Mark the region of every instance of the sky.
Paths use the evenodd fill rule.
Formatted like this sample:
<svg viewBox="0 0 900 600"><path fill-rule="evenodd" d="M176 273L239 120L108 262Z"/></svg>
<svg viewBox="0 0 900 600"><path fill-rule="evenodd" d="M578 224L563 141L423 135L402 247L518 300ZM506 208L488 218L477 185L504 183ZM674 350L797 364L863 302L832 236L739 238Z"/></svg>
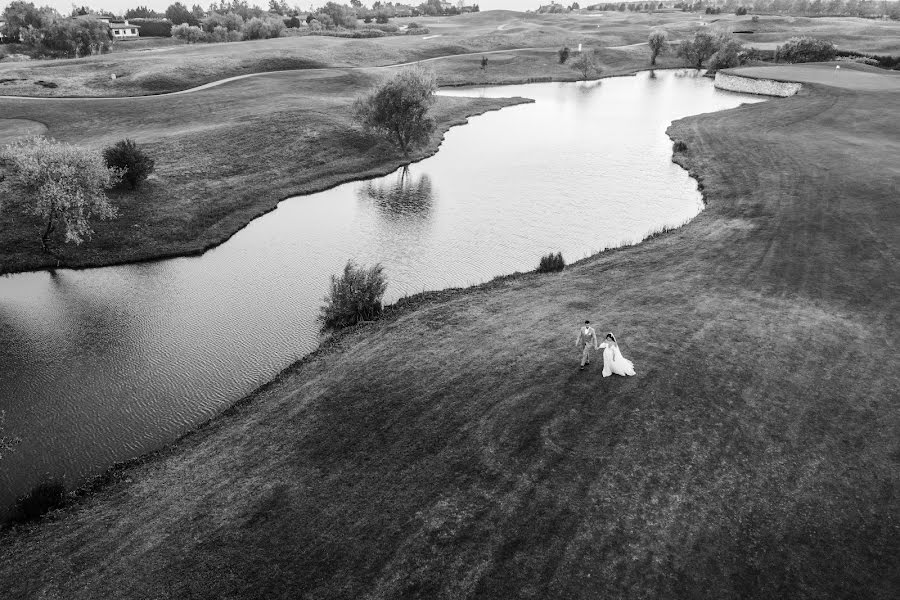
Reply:
<svg viewBox="0 0 900 600"><path fill-rule="evenodd" d="M115 14L122 14L129 8L141 5L157 11L162 11L177 0L76 0L31 0L35 5L40 6L48 5L65 14L69 13L73 4L86 5L97 10L109 11ZM503 9L512 10L523 10L536 9L540 4L549 3L550 0L467 0L467 4L478 3L481 10ZM327 0L286 0L289 6L296 5L303 9L308 8L310 4L317 6L324 4ZM210 0L179 0L189 6L196 4L206 7L210 4ZM251 5L256 4L264 7L268 4L268 0L247 0ZM401 0L409 4L417 4L424 0ZM0 0L0 10L8 4L8 0ZM365 5L370 6L374 0L362 0ZM349 0L344 3L349 4Z"/></svg>

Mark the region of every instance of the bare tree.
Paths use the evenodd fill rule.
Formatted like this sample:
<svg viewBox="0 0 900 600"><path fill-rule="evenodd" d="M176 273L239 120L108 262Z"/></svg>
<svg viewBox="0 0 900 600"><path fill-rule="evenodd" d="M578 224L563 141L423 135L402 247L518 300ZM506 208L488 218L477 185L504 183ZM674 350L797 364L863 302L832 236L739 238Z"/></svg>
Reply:
<svg viewBox="0 0 900 600"><path fill-rule="evenodd" d="M577 71L581 74L583 80L587 80L591 75L599 74L602 70L599 66L596 59L596 54L593 49L587 50L579 53L570 63L570 67Z"/></svg>

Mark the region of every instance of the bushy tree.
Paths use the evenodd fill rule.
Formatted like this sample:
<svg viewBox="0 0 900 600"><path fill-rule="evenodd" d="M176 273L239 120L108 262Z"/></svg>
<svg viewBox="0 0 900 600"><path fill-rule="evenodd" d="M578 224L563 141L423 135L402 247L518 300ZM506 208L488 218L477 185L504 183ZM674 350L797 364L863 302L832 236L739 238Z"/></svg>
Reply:
<svg viewBox="0 0 900 600"><path fill-rule="evenodd" d="M201 41L205 41L206 37L204 32L199 26L189 25L186 22L172 27L172 36L178 39L181 39L190 44L196 43Z"/></svg>
<svg viewBox="0 0 900 600"><path fill-rule="evenodd" d="M64 52L77 57L100 53L111 48L113 40L109 26L96 19L56 19L44 28L42 45L51 51Z"/></svg>
<svg viewBox="0 0 900 600"><path fill-rule="evenodd" d="M356 27L356 14L350 7L334 2L327 2L318 12L329 16L336 27L342 27L351 29Z"/></svg>
<svg viewBox="0 0 900 600"><path fill-rule="evenodd" d="M155 165L154 160L138 147L134 141L126 138L103 150L103 156L107 167L118 170L122 175L123 179L129 183L131 189L135 189L154 171Z"/></svg>
<svg viewBox="0 0 900 600"><path fill-rule="evenodd" d="M693 39L686 39L681 42L677 51L677 56L685 58L691 65L700 70L704 64L718 49L718 39L713 35L703 31L695 33Z"/></svg>
<svg viewBox="0 0 900 600"><path fill-rule="evenodd" d="M578 53L576 57L570 62L570 67L580 73L583 80L586 80L593 75L598 74L602 71L597 62L595 51L586 49L585 51Z"/></svg>
<svg viewBox="0 0 900 600"><path fill-rule="evenodd" d="M244 38L252 40L259 39L278 38L285 29L284 22L279 19L265 19L254 17L244 23L242 30Z"/></svg>
<svg viewBox="0 0 900 600"><path fill-rule="evenodd" d="M0 155L0 159L8 163L30 202L30 211L45 221L41 240L44 250L49 252L49 243L52 235L58 228L63 229L66 241L77 245L92 235L91 221L96 218L102 220L111 219L117 216L117 210L106 195L106 191L120 181L122 173L116 169L107 167L99 152L43 138L37 137L23 140L5 147Z"/></svg>
<svg viewBox="0 0 900 600"><path fill-rule="evenodd" d="M434 122L429 115L429 110L435 101L436 81L434 73L421 67L413 67L404 69L377 87L368 95L357 100L354 106L355 116L366 129L380 132L396 143L406 155L412 145L427 140L434 129Z"/></svg>
<svg viewBox="0 0 900 600"><path fill-rule="evenodd" d="M38 30L55 18L59 16L56 12L47 7L39 9L31 2L26 2L19 0L15 0L4 8L2 19L5 23L3 34L11 39L16 40L28 30Z"/></svg>
<svg viewBox="0 0 900 600"><path fill-rule="evenodd" d="M816 62L833 60L837 54L837 50L834 44L829 41L808 37L795 37L788 40L785 44L778 46L776 53L776 60L791 63Z"/></svg>
<svg viewBox="0 0 900 600"><path fill-rule="evenodd" d="M665 30L655 29L651 31L648 37L648 44L651 54L651 65L655 65L657 57L661 54L665 52L668 47L668 36Z"/></svg>
<svg viewBox="0 0 900 600"><path fill-rule="evenodd" d="M737 67L746 62L747 55L740 41L727 34L721 34L718 40L718 49L709 59L708 73L713 73L720 69Z"/></svg>
<svg viewBox="0 0 900 600"><path fill-rule="evenodd" d="M153 10L152 10L145 6L139 6L132 9L128 9L124 14L124 18L128 19L139 18L158 18L163 16Z"/></svg>
<svg viewBox="0 0 900 600"><path fill-rule="evenodd" d="M175 25L187 24L193 26L199 26L199 21L192 11L188 9L185 5L180 2L176 2L166 9L165 16Z"/></svg>
<svg viewBox="0 0 900 600"><path fill-rule="evenodd" d="M209 32L213 32L216 27L221 27L228 31L241 31L244 24L244 19L238 14L231 12L222 14L212 11L202 20L202 26L205 31Z"/></svg>
<svg viewBox="0 0 900 600"><path fill-rule="evenodd" d="M358 266L352 261L348 261L341 276L332 276L329 294L324 298L325 304L321 307L320 319L323 330L339 329L376 318L382 311L382 299L387 286L382 266L379 264L367 269Z"/></svg>

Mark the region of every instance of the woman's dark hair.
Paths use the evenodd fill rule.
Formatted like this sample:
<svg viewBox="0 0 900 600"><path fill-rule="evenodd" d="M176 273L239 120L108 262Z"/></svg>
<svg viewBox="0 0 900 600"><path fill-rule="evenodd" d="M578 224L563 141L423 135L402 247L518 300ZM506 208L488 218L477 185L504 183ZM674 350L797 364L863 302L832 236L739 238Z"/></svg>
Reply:
<svg viewBox="0 0 900 600"><path fill-rule="evenodd" d="M615 342L616 341L614 336L611 332L606 335L606 339L610 339Z"/></svg>

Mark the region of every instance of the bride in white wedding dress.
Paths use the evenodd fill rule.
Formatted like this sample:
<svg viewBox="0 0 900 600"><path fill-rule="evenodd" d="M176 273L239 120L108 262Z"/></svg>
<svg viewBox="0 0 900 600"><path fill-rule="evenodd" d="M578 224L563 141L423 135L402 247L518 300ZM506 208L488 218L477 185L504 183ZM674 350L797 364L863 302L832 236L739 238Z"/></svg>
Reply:
<svg viewBox="0 0 900 600"><path fill-rule="evenodd" d="M608 377L612 374L624 376L631 376L635 375L635 371L632 362L624 358L621 353L613 333L608 333L603 343L599 344L596 349L604 349L603 356L603 369L602 373L603 377Z"/></svg>

